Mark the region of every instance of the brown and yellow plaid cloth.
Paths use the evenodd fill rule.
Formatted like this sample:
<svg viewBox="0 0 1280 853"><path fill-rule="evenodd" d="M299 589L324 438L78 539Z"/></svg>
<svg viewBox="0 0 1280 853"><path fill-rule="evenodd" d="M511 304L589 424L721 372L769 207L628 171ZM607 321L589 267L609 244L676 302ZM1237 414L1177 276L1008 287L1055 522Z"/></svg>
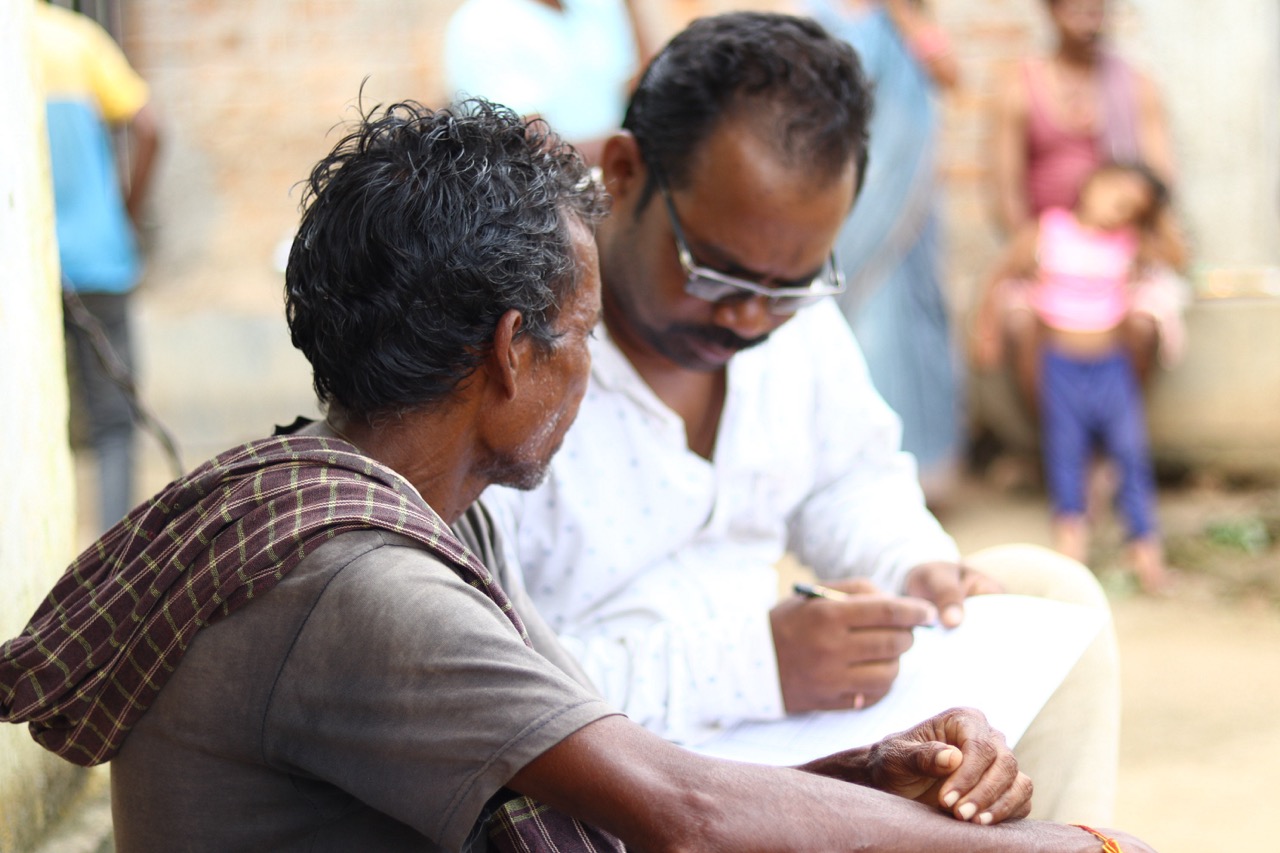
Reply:
<svg viewBox="0 0 1280 853"><path fill-rule="evenodd" d="M490 849L506 853L596 853L620 853L626 849L619 840L597 828L568 817L529 797L517 797L502 804L490 820L488 833Z"/></svg>
<svg viewBox="0 0 1280 853"><path fill-rule="evenodd" d="M270 590L282 577L322 543L345 531L374 528L409 536L494 601L528 644L523 624L490 572L464 547L409 483L344 441L319 437L282 436L249 443L214 458L135 509L71 564L20 635L0 646L0 721L28 722L35 741L73 763L89 766L109 760L174 671L196 631ZM579 832L580 823L554 812L553 823L563 823L567 843ZM535 849L593 849L574 845Z"/></svg>

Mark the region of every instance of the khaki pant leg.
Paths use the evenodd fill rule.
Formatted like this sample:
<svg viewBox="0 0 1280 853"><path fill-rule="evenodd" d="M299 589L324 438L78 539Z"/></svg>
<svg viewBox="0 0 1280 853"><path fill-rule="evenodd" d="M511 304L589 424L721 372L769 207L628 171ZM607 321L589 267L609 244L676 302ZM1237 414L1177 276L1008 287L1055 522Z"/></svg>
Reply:
<svg viewBox="0 0 1280 853"><path fill-rule="evenodd" d="M1105 612L1107 619L1101 631L1026 731L1015 750L1021 769L1031 777L1034 785L1032 818L1105 826L1111 823L1116 788L1120 719L1119 672L1118 650L1107 598L1091 572L1079 563L1047 549L1030 545L1008 545L985 549L965 559L965 563L1000 582L1009 593L1029 595L1088 606Z"/></svg>

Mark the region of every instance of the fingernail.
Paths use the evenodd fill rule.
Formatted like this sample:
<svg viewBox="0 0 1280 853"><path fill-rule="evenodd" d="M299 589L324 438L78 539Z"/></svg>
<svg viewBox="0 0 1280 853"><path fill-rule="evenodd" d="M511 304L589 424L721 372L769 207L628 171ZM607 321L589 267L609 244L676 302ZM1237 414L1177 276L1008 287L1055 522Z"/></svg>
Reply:
<svg viewBox="0 0 1280 853"><path fill-rule="evenodd" d="M961 606L957 605L950 605L944 610L942 620L945 625L949 627L953 627L961 623L963 619L963 610Z"/></svg>
<svg viewBox="0 0 1280 853"><path fill-rule="evenodd" d="M978 816L977 822L982 825L990 825L993 819L993 815L987 811Z"/></svg>
<svg viewBox="0 0 1280 853"><path fill-rule="evenodd" d="M865 703L865 698L863 694L859 693L855 695L854 706L854 710L860 710L864 707Z"/></svg>
<svg viewBox="0 0 1280 853"><path fill-rule="evenodd" d="M960 807L958 812L961 818L966 821L970 820L977 811L977 806L972 803L966 803Z"/></svg>
<svg viewBox="0 0 1280 853"><path fill-rule="evenodd" d="M955 791L951 791L944 796L942 801L944 806L948 808L953 807L958 800L960 796L959 792Z"/></svg>

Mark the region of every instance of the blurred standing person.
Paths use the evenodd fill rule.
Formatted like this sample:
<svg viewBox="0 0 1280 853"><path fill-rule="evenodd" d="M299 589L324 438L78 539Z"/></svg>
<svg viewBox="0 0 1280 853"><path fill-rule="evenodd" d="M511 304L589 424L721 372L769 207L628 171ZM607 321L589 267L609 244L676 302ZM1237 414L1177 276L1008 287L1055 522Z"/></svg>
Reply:
<svg viewBox="0 0 1280 853"><path fill-rule="evenodd" d="M1036 281L1029 298L1039 323L1039 388L1042 459L1053 509L1053 536L1056 549L1081 563L1088 558L1089 524L1086 508L1086 473L1093 443L1099 444L1121 473L1117 505L1127 520L1129 560L1144 591L1155 593L1167 588L1168 578L1155 517L1155 489L1140 388L1121 334L1136 281L1146 265L1178 255L1183 249L1152 229L1168 201L1167 188L1155 173L1144 165L1111 163L1087 176L1074 209L1050 208L1015 237L987 284L977 324L991 324L991 298L1001 282L1019 276ZM981 367L992 357L979 351L974 358Z"/></svg>
<svg viewBox="0 0 1280 853"><path fill-rule="evenodd" d="M583 153L591 165L597 163L604 140L620 127L630 86L645 53L632 0L466 0L450 19L445 39L445 75L451 98L461 93L488 98L527 116L539 116Z"/></svg>
<svg viewBox="0 0 1280 853"><path fill-rule="evenodd" d="M129 313L130 295L142 273L135 232L150 182L158 140L158 124L146 83L134 70L110 35L91 19L48 3L38 2L35 19L36 51L43 70L56 214L56 229L65 297L71 308L80 302L103 334L66 322L73 366L84 396L93 448L99 461L99 528L110 527L132 507L134 423L132 405L127 392L112 380L94 342L107 344L128 373L133 369ZM110 133L121 126L129 129L133 141L127 180L121 185Z"/></svg>
<svg viewBox="0 0 1280 853"><path fill-rule="evenodd" d="M1106 0L1045 0L1057 41L1049 55L1021 60L1004 82L995 103L992 132L991 188L998 226L1011 237L1050 208L1073 208L1086 177L1107 161L1143 162L1172 188L1176 175L1166 119L1155 83L1106 48ZM1185 337L1181 314L1185 301L1185 285L1167 266L1145 276L1139 284L1123 332L1140 381L1146 381L1158 357L1167 364L1178 358ZM1038 341L1035 317L1026 299L1027 287L1012 282L1003 291L1000 329L1003 360L1011 365L1025 402L1034 411L1036 403ZM1182 244L1172 211L1165 211L1155 227L1173 243ZM1173 269L1185 266L1185 256L1171 259Z"/></svg>
<svg viewBox="0 0 1280 853"><path fill-rule="evenodd" d="M963 439L958 361L952 342L947 301L943 291L942 226L937 210L936 151L938 124L935 91L955 87L960 73L945 32L934 23L920 0L808 0L809 10L834 34L846 40L857 50L875 90L875 108L870 129L869 165L863 190L836 243L836 255L849 286L837 299L864 352L876 389L903 420L903 448L915 455L928 502L935 505L944 497L955 470Z"/></svg>

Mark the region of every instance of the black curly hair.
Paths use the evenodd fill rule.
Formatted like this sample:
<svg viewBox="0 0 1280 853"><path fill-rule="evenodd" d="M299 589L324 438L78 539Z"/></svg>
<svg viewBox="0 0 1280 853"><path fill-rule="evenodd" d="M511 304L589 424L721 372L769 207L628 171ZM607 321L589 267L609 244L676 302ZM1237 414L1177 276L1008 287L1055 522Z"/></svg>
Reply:
<svg viewBox="0 0 1280 853"><path fill-rule="evenodd" d="M301 224L290 251L285 280L286 313L293 343L311 363L315 390L322 402L361 419L429 407L442 401L477 367L491 344L498 319L508 310L517 309L523 318L521 331L549 350L557 336L553 326L566 296L577 287L577 270L569 230L570 216L593 228L605 214L608 199L579 154L539 120L527 121L512 111L478 98L436 111L411 101L370 108L312 171L303 191Z"/></svg>

